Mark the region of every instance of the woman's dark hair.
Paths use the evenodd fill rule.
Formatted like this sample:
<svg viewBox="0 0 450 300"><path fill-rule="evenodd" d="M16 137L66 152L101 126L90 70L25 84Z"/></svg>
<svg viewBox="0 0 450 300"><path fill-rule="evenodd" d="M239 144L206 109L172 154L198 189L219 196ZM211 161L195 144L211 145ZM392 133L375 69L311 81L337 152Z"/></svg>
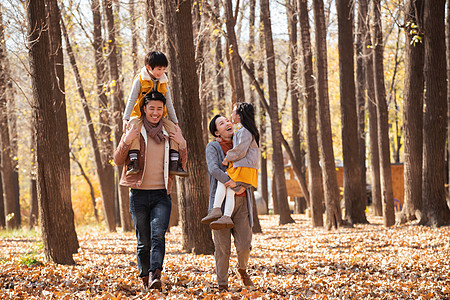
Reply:
<svg viewBox="0 0 450 300"><path fill-rule="evenodd" d="M215 133L217 130L216 120L220 117L222 117L222 115L218 114L214 116L211 120L209 124L209 130L211 134L215 137L217 137L216 133Z"/></svg>
<svg viewBox="0 0 450 300"><path fill-rule="evenodd" d="M241 102L236 104L236 113L240 116L241 122L242 125L253 135L258 146L259 146L259 132L256 125L255 121L255 117L254 106L250 103Z"/></svg>
<svg viewBox="0 0 450 300"><path fill-rule="evenodd" d="M145 65L149 65L153 70L156 67L167 67L168 65L168 61L166 55L159 51L152 51L147 54L145 58Z"/></svg>
<svg viewBox="0 0 450 300"><path fill-rule="evenodd" d="M164 104L162 105L166 105L166 99L163 94L157 91L151 91L144 95L143 103L141 107L141 114L143 117L144 113L144 107L151 101L160 101Z"/></svg>

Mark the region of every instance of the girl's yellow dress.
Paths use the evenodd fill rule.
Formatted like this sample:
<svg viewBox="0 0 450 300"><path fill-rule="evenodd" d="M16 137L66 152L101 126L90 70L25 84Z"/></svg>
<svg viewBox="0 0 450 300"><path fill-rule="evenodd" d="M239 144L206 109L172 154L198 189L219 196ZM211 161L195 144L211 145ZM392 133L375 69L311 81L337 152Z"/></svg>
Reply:
<svg viewBox="0 0 450 300"><path fill-rule="evenodd" d="M253 168L247 167L240 167L234 168L232 162L230 162L227 171L226 171L229 176L233 181L237 182L241 182L249 184L256 188L257 188L258 176L258 170Z"/></svg>

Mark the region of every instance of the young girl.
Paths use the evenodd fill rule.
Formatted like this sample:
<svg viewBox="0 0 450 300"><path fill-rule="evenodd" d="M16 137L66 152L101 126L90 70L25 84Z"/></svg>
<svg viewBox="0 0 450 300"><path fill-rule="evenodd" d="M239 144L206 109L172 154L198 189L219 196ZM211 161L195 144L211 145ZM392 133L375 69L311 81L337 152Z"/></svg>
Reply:
<svg viewBox="0 0 450 300"><path fill-rule="evenodd" d="M216 230L233 228L234 226L231 216L233 212L235 203L234 199L235 191L242 187L246 188L257 187L259 162L259 133L255 123L254 108L252 104L248 103L238 103L234 108L231 115L232 123L237 125L237 130L233 137L233 148L227 151L225 158L221 164L228 165L227 174L238 186L237 188L227 188L223 183L218 182L213 208L210 211L207 216L200 221L206 224L210 223L210 228ZM223 216L221 208L226 194L226 199Z"/></svg>

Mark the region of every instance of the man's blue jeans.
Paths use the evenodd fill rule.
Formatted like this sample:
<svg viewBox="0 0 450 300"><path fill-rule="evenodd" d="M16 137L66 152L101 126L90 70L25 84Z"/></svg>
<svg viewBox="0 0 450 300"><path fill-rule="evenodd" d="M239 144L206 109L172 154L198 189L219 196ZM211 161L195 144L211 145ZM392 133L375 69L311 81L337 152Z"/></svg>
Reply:
<svg viewBox="0 0 450 300"><path fill-rule="evenodd" d="M162 266L165 254L165 234L168 228L171 209L171 198L167 193L166 189L154 190L147 190L131 189L130 194L130 203L129 208L135 228L137 240L137 258L139 273L139 277L144 277L149 276L149 272L153 272L157 269L162 270Z"/></svg>

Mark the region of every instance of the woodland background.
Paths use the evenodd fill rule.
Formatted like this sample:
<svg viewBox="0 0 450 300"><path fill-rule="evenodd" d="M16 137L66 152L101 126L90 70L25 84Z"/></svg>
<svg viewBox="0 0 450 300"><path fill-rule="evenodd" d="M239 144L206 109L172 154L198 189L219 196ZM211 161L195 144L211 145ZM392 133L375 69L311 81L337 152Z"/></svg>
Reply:
<svg viewBox="0 0 450 300"><path fill-rule="evenodd" d="M233 102L253 102L257 108L257 122L262 136L260 182L257 193L261 210L278 215L278 225L294 223L288 199L285 164L292 169L310 213L308 219L312 228L335 229L369 223L368 214L380 217L386 228L412 221L425 226L440 227L450 224L450 212L446 195L448 187L448 102L447 73L450 69L450 51L445 42L450 40L449 6L446 1L314 0L259 1L251 0L177 1L56 0L6 1L0 5L0 67L1 177L0 226L7 229L40 227L45 258L57 264L75 264L73 256L80 247L76 228L99 223L109 232L133 230L128 209L128 189L117 185L122 166L115 166L111 157L121 135L122 115L133 77L142 68L145 52L161 49L168 56L170 85L181 128L188 143L190 177L177 182L172 223L180 226L181 250L195 254L212 254L213 246L210 229L198 222L207 211L208 187L204 153L205 145L211 138L207 130L208 121L217 113L230 114ZM402 211L395 214L392 182L391 163L402 163L404 170L404 201ZM338 165L343 167L344 186L339 190L336 172ZM254 232L262 232L256 213ZM298 208L302 200L298 198L294 200Z"/></svg>

